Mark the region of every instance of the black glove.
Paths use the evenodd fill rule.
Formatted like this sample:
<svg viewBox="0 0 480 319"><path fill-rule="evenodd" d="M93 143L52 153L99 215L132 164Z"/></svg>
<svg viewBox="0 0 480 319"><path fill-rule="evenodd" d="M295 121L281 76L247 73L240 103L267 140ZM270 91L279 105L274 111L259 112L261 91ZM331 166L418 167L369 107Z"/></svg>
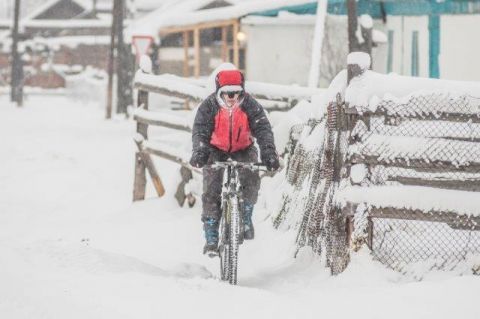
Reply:
<svg viewBox="0 0 480 319"><path fill-rule="evenodd" d="M201 168L207 163L209 155L207 152L197 151L193 153L191 158L190 160L190 164L194 167Z"/></svg>
<svg viewBox="0 0 480 319"><path fill-rule="evenodd" d="M268 171L274 171L278 170L280 166L279 159L279 158L275 150L268 152L262 156L262 161L266 166Z"/></svg>

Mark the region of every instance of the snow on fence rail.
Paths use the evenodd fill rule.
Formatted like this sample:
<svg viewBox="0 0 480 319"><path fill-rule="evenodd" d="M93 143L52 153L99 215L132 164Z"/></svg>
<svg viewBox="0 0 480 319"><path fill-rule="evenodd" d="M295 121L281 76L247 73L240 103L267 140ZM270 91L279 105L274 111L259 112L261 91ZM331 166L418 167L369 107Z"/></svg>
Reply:
<svg viewBox="0 0 480 319"><path fill-rule="evenodd" d="M135 77L134 86L136 89L170 96L188 100L197 103L206 98L209 94L214 93L212 89L208 87L207 80L194 80L169 74L157 75L148 74L140 70ZM313 95L321 94L324 90L313 88L299 87L250 81L246 81L245 88L247 92L257 99L261 100L265 100L270 103L265 103L264 108L268 111L276 110L281 111L289 110L301 100L310 100Z"/></svg>
<svg viewBox="0 0 480 319"><path fill-rule="evenodd" d="M287 180L293 188L285 192L283 206L275 221L277 226L282 224L293 211L303 210L297 240L298 247L312 246L317 253L326 250L327 264L334 274L340 272L348 265L350 249L356 250L366 243L375 258L392 268L421 277L423 272L433 269L455 269L465 272L480 273L480 139L480 83L446 81L381 75L368 70L369 63L350 59L348 67L348 86L345 72L333 81L328 93L330 99L325 118L317 126L305 125L294 144L289 163ZM308 150L309 140L317 127L326 127L323 136L324 143L315 149Z"/></svg>

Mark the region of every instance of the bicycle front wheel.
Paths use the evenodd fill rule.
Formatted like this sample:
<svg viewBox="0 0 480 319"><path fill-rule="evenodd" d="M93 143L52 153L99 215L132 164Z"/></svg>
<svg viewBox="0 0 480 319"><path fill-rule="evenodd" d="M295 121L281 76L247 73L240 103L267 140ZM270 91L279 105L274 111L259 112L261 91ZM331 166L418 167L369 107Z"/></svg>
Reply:
<svg viewBox="0 0 480 319"><path fill-rule="evenodd" d="M230 253L229 238L228 223L226 219L227 213L225 210L221 219L220 228L219 248L220 266L220 273L222 281L229 281L229 272L230 266L229 268ZM227 210L226 204L223 209Z"/></svg>
<svg viewBox="0 0 480 319"><path fill-rule="evenodd" d="M238 201L239 200L235 197L228 199L228 206L230 206L230 220L228 229L229 235L229 272L229 276L228 280L230 284L234 285L238 284L237 283L238 257L239 247L241 239L240 237L241 221Z"/></svg>

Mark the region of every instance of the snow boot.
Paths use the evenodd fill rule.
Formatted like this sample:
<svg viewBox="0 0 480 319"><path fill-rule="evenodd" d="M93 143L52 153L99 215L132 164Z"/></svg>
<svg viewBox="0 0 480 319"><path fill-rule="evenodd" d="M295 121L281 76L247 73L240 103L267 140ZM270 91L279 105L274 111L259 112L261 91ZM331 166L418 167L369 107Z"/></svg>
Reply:
<svg viewBox="0 0 480 319"><path fill-rule="evenodd" d="M219 238L218 225L218 221L214 218L209 217L204 220L204 225L203 225L206 242L203 250L203 254L207 254L209 257L213 257L218 256L218 242Z"/></svg>
<svg viewBox="0 0 480 319"><path fill-rule="evenodd" d="M252 219L254 204L252 204L245 202L244 205L243 223L244 225L244 239L246 240L250 240L254 239L254 229Z"/></svg>

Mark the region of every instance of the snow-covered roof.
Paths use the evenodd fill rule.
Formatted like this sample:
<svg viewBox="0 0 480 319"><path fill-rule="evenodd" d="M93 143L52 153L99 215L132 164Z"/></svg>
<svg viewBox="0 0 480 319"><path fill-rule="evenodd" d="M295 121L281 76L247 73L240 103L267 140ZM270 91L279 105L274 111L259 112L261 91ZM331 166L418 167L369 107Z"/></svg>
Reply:
<svg viewBox="0 0 480 319"><path fill-rule="evenodd" d="M80 36L68 36L45 38L35 38L34 41L38 43L43 43L48 46L53 48L61 46L64 46L73 48L79 45L108 45L110 42L110 36L106 35L101 36L87 35L82 35Z"/></svg>
<svg viewBox="0 0 480 319"><path fill-rule="evenodd" d="M196 9L189 7L189 11L180 7L172 7L172 9L167 11L162 11L161 8L149 14L142 19L135 22L127 31L127 35L147 35L156 37L161 29L176 26L186 26L201 23L216 21L221 21L239 18L255 12L267 10L286 6L314 2L311 0L257 0L255 1L244 1L231 6L219 8L195 11L203 6L200 6ZM202 1L196 1L197 4Z"/></svg>
<svg viewBox="0 0 480 319"><path fill-rule="evenodd" d="M294 14L296 13L291 13L287 11L281 11L276 17L264 16L248 16L242 19L242 24L253 25L290 25L288 24L297 25L314 25L316 20L316 16L308 14L304 15Z"/></svg>
<svg viewBox="0 0 480 319"><path fill-rule="evenodd" d="M29 20L24 20L20 21L20 27L41 28L111 28L111 22L107 19L103 19L99 20L95 19L78 19L58 20L40 19L42 20L31 19ZM0 27L12 27L12 20L0 20Z"/></svg>
<svg viewBox="0 0 480 319"><path fill-rule="evenodd" d="M47 0L42 4L37 7L22 19L23 20L29 20L34 19L62 0ZM70 0L72 1L78 5L86 10L90 10L92 6L92 1L82 0Z"/></svg>

